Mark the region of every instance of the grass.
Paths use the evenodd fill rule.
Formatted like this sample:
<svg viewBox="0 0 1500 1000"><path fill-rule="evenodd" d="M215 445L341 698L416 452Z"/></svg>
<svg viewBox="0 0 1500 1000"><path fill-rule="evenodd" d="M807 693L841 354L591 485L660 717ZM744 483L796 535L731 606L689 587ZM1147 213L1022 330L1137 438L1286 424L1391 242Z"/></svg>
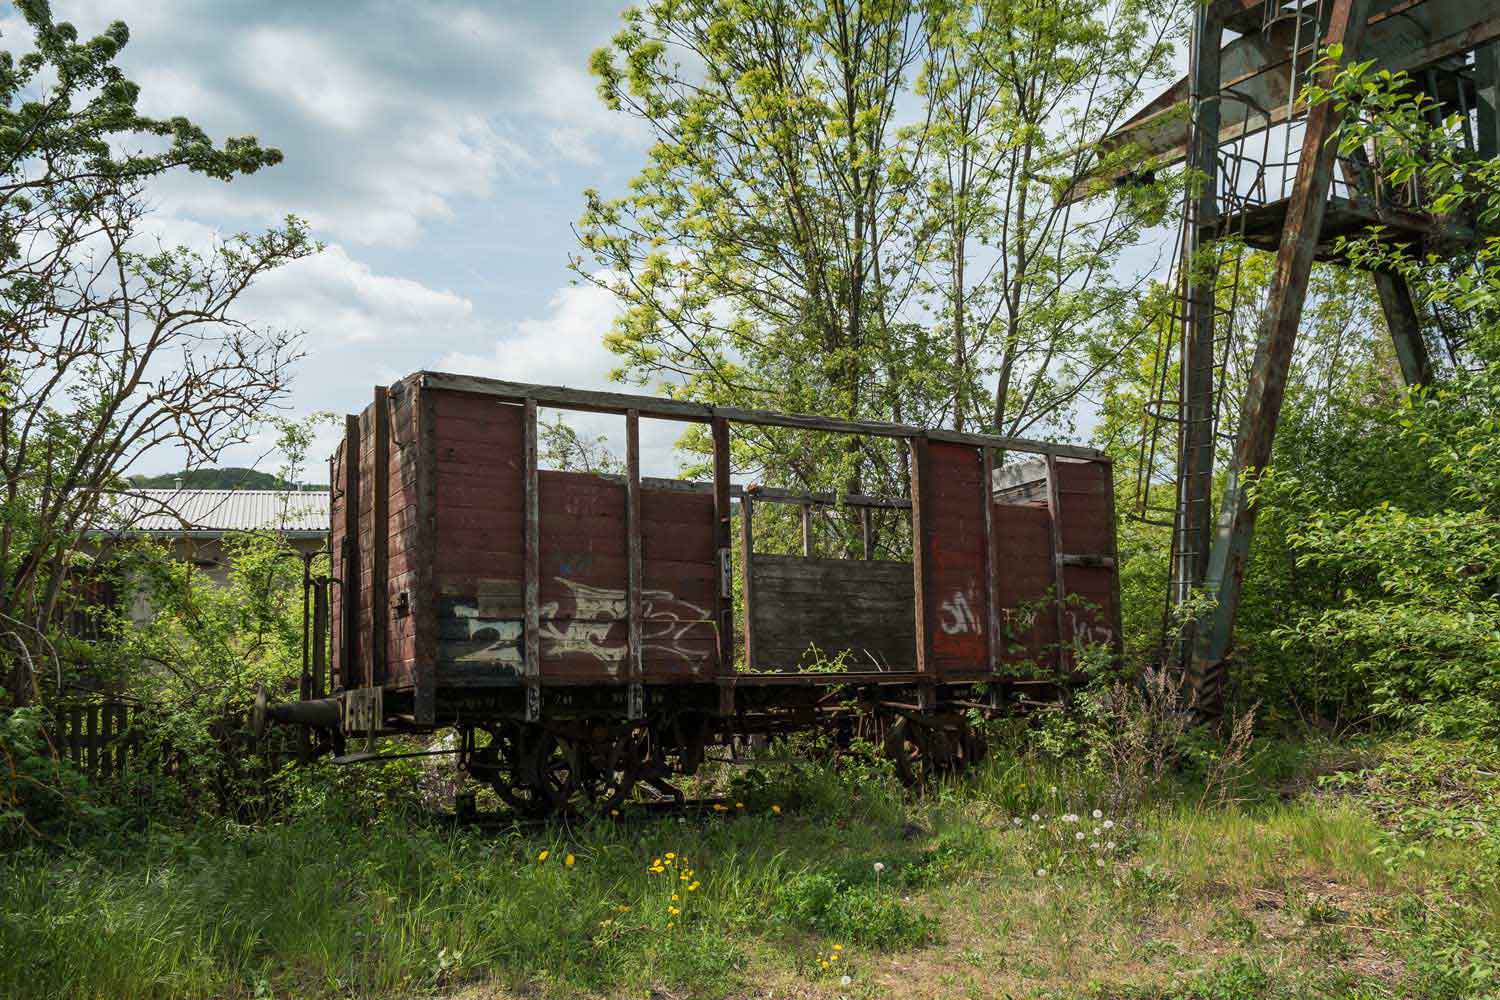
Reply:
<svg viewBox="0 0 1500 1000"><path fill-rule="evenodd" d="M329 810L265 828L152 829L71 847L25 850L0 860L0 995L8 997L300 997L719 996L1219 998L1322 996L1357 998L1500 996L1500 966L1491 955L1500 939L1500 838L1482 764L1445 774L1442 747L1398 745L1366 754L1361 769L1314 781L1326 749L1277 746L1258 757L1247 785L1264 793L1233 805L1206 805L1193 787L1170 788L1132 813L1110 813L1101 784L1078 768L999 753L973 778L913 799L871 770L771 769L735 783L744 807L696 817L643 818L481 834L447 829L389 810L368 822ZM1473 748L1448 748L1450 758L1473 763ZM1408 773L1418 758L1431 780Z"/></svg>

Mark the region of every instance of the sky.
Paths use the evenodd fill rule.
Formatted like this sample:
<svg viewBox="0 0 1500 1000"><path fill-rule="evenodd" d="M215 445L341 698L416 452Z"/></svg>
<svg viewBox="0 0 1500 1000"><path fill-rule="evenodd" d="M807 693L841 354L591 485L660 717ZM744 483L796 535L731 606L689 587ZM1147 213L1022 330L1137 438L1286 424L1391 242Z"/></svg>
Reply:
<svg viewBox="0 0 1500 1000"><path fill-rule="evenodd" d="M616 32L623 3L607 2L285 2L266 0L54 0L54 14L90 36L121 19L131 31L118 62L141 88L140 109L155 116L187 115L217 138L250 134L285 153L284 163L228 184L183 173L155 186L156 227L169 242L202 247L218 237L275 226L288 212L304 217L327 250L265 277L244 299L244 319L305 332L306 357L295 373L288 414L358 411L370 401L372 388L424 368L579 387L606 388L612 359L601 343L616 310L607 292L573 283L566 263L578 250L571 226L581 212L585 187L618 193L643 162L647 138L637 122L602 107L587 69L588 56ZM643 472L670 474L672 425L643 424ZM277 469L264 438L226 455L222 464ZM0 4L0 49L25 50L26 29L13 9ZM157 473L181 468L181 455L158 451L134 471ZM336 443L330 431L313 450L320 460Z"/></svg>

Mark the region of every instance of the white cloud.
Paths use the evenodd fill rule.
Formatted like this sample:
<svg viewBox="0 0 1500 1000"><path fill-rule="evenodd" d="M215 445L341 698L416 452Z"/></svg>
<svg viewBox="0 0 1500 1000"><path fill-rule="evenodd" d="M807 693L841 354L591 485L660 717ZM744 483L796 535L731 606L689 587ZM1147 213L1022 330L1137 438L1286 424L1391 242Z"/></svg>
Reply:
<svg viewBox="0 0 1500 1000"><path fill-rule="evenodd" d="M306 330L317 348L326 349L345 344L441 339L445 334L465 332L473 324L473 303L452 292L434 289L406 277L376 274L368 265L352 258L342 246L332 246L319 254L287 266L266 276L247 293L244 306L261 321L283 328Z"/></svg>
<svg viewBox="0 0 1500 1000"><path fill-rule="evenodd" d="M592 283L560 288L551 299L545 316L518 321L512 334L498 338L491 354L449 353L437 362L439 370L486 376L515 381L622 392L622 386L609 377L620 360L603 345L603 339L620 310L614 295ZM683 428L680 423L645 419L641 425L641 466L643 475L671 477L677 473L674 445ZM590 435L605 435L614 454L624 454L624 418L611 415L572 413L564 415L569 424Z"/></svg>

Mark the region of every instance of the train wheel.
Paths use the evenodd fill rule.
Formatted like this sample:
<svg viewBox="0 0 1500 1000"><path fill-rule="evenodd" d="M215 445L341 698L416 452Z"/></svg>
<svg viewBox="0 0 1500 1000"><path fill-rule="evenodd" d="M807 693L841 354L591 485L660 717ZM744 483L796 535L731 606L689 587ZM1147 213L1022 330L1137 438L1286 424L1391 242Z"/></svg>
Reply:
<svg viewBox="0 0 1500 1000"><path fill-rule="evenodd" d="M885 754L892 762L898 779L907 787L916 787L927 783L935 775L930 743L930 730L903 715L887 727L884 743Z"/></svg>
<svg viewBox="0 0 1500 1000"><path fill-rule="evenodd" d="M583 792L595 810L601 813L608 813L618 809L629 797L641 775L647 756L646 734L640 730L632 730L594 744L582 776Z"/></svg>
<svg viewBox="0 0 1500 1000"><path fill-rule="evenodd" d="M490 785L505 804L516 811L530 816L543 815L552 809L551 801L530 779L529 753L530 749L527 731L514 723L485 728L490 736L490 744L473 750L469 763L469 772L473 777Z"/></svg>
<svg viewBox="0 0 1500 1000"><path fill-rule="evenodd" d="M556 812L571 812L575 806L575 800L583 789L583 780L588 763L570 742L544 730L537 730L527 753L527 784Z"/></svg>

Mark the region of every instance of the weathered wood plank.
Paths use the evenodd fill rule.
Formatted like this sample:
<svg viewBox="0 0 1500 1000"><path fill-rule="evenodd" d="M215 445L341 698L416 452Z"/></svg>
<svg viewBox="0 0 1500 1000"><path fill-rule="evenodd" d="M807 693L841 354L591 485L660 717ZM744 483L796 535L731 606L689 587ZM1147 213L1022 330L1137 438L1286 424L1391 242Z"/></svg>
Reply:
<svg viewBox="0 0 1500 1000"><path fill-rule="evenodd" d="M537 422L537 399L527 398L524 404L523 431L523 490L525 506L524 529L524 597L525 606L523 671L526 683L526 715L529 721L539 720L541 712L540 691L541 657L540 652L540 529Z"/></svg>

